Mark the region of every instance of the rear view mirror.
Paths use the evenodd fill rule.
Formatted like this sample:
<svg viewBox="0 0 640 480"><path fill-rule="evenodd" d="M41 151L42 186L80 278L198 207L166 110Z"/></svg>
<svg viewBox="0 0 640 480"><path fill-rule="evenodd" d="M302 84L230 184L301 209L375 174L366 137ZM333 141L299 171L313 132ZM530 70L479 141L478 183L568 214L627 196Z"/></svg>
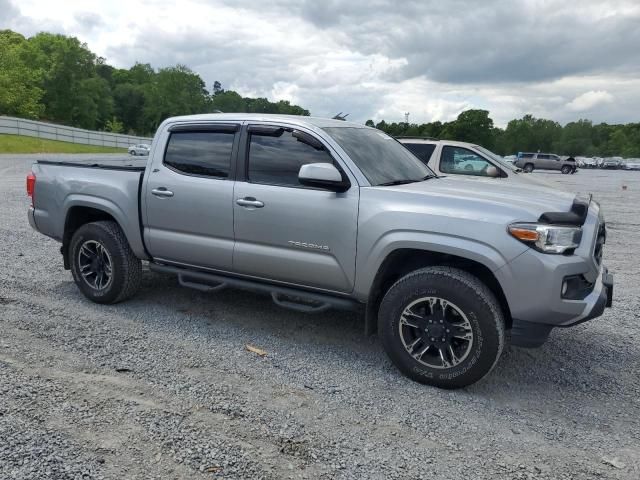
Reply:
<svg viewBox="0 0 640 480"><path fill-rule="evenodd" d="M299 182L303 185L312 187L321 188L337 192L344 192L350 188L350 184L348 180L343 180L342 175L338 169L333 165L329 163L313 163L301 166L298 176Z"/></svg>

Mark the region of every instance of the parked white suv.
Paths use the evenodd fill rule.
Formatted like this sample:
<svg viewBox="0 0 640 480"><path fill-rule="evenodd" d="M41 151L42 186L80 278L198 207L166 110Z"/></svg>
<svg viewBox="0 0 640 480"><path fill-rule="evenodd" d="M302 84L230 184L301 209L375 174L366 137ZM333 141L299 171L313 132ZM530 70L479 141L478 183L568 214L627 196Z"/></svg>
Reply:
<svg viewBox="0 0 640 480"><path fill-rule="evenodd" d="M433 139L418 137L398 137L397 139L416 156L439 175L463 175L468 177L487 178L498 178L506 180L523 181L529 181L523 178L522 170L507 162L496 154L481 146L465 142Z"/></svg>

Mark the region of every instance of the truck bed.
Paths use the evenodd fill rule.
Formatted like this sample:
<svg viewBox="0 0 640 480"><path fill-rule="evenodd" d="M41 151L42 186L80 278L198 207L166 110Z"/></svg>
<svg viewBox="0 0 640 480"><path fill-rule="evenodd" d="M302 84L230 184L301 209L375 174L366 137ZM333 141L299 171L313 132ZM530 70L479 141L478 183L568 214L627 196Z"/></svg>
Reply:
<svg viewBox="0 0 640 480"><path fill-rule="evenodd" d="M133 159L121 157L102 159L88 157L77 159L57 161L53 160L38 160L32 167L32 171L36 178L33 200L34 206L31 211L33 222L41 233L64 242L64 228L69 212L82 210L86 216L91 214L92 209L111 216L122 228L134 252L141 258L146 258L143 244L140 220L140 188L148 157Z"/></svg>

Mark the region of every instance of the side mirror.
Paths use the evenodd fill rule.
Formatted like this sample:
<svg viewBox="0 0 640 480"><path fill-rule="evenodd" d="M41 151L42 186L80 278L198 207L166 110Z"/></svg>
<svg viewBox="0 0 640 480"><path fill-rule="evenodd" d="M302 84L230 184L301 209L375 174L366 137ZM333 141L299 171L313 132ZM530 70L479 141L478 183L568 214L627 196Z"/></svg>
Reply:
<svg viewBox="0 0 640 480"><path fill-rule="evenodd" d="M500 172L499 171L496 167L491 165L492 166L488 166L486 170L486 175L489 177L495 178L500 176Z"/></svg>
<svg viewBox="0 0 640 480"><path fill-rule="evenodd" d="M339 192L343 192L349 189L351 185L348 180L343 180L342 176L338 169L333 165L328 163L313 163L304 165L299 170L298 179L301 184L307 186L326 189L332 191Z"/></svg>

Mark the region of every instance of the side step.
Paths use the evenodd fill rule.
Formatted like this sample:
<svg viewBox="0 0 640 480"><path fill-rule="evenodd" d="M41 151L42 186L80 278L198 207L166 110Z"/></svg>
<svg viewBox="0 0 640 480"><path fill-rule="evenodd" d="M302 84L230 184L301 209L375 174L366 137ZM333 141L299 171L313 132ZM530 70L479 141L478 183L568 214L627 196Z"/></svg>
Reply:
<svg viewBox="0 0 640 480"><path fill-rule="evenodd" d="M358 310L362 305L357 301L332 295L293 288L211 273L191 270L171 266L149 263L149 269L155 272L177 274L180 285L206 292L214 292L229 287L263 293L269 293L276 304L282 307L306 313L318 313L332 308L344 310Z"/></svg>

